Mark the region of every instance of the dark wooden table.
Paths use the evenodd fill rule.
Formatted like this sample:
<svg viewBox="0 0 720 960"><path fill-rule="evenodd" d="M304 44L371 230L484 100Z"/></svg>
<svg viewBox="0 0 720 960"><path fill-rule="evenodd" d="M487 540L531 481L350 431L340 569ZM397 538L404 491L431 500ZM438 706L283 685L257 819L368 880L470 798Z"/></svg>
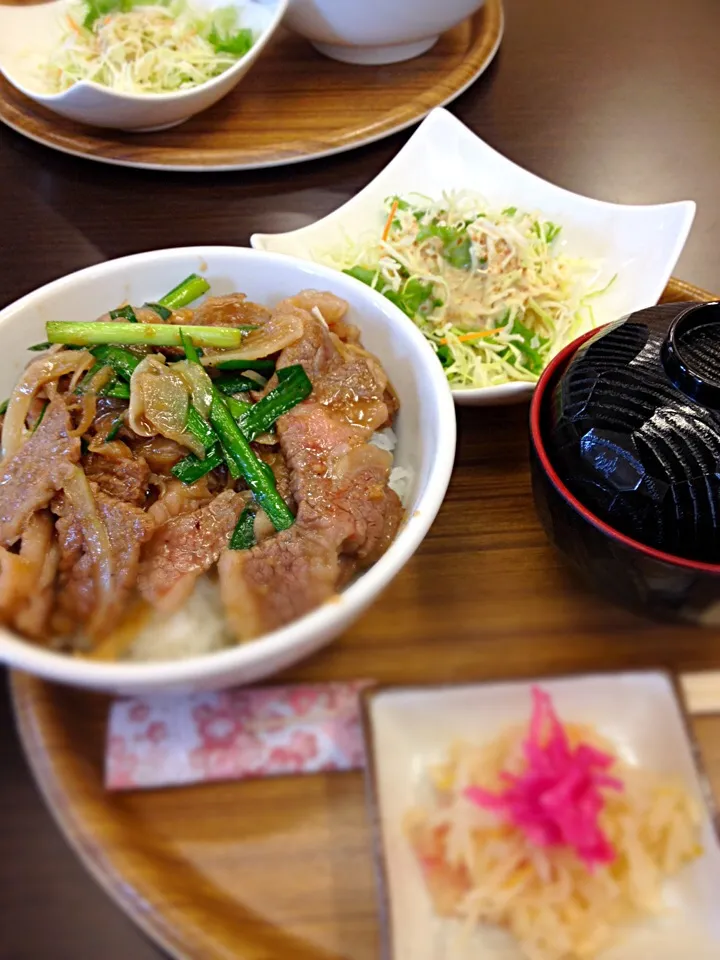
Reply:
<svg viewBox="0 0 720 960"><path fill-rule="evenodd" d="M694 198L699 215L675 274L701 286L720 291L720 122L717 111L720 78L717 59L720 13L718 0L586 0L506 0L507 28L501 51L487 74L452 106L457 115L507 156L535 172L573 190L612 201L639 203ZM102 166L62 156L32 144L4 128L0 134L0 306L67 272L131 252L195 243L246 244L252 231L291 229L331 211L375 175L405 141L407 133L345 156L272 171L202 176L149 173ZM149 960L163 955L139 934L85 873L66 846L34 788L17 743L7 696L0 693L0 958L10 960Z"/></svg>

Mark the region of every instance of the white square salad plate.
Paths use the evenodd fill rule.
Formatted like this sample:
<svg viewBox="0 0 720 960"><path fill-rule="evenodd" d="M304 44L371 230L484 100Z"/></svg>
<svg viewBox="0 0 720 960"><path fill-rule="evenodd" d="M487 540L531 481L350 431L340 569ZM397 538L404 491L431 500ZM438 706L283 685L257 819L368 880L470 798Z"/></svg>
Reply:
<svg viewBox="0 0 720 960"><path fill-rule="evenodd" d="M369 236L378 237L387 216L386 198L417 193L440 200L444 192L465 190L481 195L494 210L510 207L537 214L562 226L558 248L568 255L598 262L601 272L594 286L599 290L616 277L609 290L592 303L597 326L658 302L685 243L695 215L695 202L687 201L641 206L611 204L572 193L525 170L499 154L445 109L434 109L383 171L354 197L326 217L292 232L252 235L252 247L315 261ZM535 387L531 382L515 382L482 388L452 389L457 404L496 405L527 400ZM394 311L398 324L411 322L398 307Z"/></svg>
<svg viewBox="0 0 720 960"><path fill-rule="evenodd" d="M480 743L492 740L509 726L530 720L531 688L536 684L549 694L562 721L591 725L613 744L624 762L681 780L702 809L702 855L665 884L666 913L631 927L621 941L601 954L597 960L717 960L720 956L720 851L712 798L691 733L684 705L670 676L662 672L637 672L449 686L379 688L364 695L364 714L370 798L377 838L386 933L385 954L389 960L524 960L523 952L507 932L491 926L481 927L468 937L458 921L436 918L414 855L401 827L407 809L430 798L426 770L446 757L449 746L459 739Z"/></svg>

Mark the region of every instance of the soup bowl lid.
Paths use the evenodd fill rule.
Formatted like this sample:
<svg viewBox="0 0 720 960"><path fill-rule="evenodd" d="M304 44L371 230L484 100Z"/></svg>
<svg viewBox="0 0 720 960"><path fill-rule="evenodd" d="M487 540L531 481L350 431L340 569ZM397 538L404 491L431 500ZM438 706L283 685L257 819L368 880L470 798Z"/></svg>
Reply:
<svg viewBox="0 0 720 960"><path fill-rule="evenodd" d="M543 441L552 466L570 493L593 515L630 539L665 553L705 563L720 563L720 301L701 304L664 304L641 310L610 324L580 344L548 392L542 422Z"/></svg>

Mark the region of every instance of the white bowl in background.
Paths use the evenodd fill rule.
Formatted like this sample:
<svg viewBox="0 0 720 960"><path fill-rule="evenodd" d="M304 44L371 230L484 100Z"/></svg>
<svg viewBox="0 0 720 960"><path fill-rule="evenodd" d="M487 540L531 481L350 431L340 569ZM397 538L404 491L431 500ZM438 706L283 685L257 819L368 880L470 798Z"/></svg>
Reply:
<svg viewBox="0 0 720 960"><path fill-rule="evenodd" d="M51 680L120 694L213 689L258 680L284 668L331 641L368 607L415 552L433 521L444 497L453 464L455 445L455 411L444 374L426 340L411 323L398 323L395 308L382 295L331 269L283 256L240 248L203 246L143 253L111 261L79 271L36 290L0 312L0 395L7 396L30 357L26 347L45 338L45 323L50 320L93 320L111 307L125 301L140 303L159 297L193 271L205 275L215 296L241 290L252 300L270 305L305 288L329 289L350 303L349 319L361 329L364 345L381 359L401 402L396 428L395 464L412 470L413 478L406 502L406 520L385 555L331 602L282 628L249 643L214 653L173 662L95 662L55 653L0 627L0 662Z"/></svg>
<svg viewBox="0 0 720 960"><path fill-rule="evenodd" d="M603 262L599 286L618 275L610 290L593 304L598 324L614 320L658 301L685 243L694 218L695 204L691 201L635 206L607 203L572 193L523 169L496 152L445 109L433 110L397 155L364 189L328 216L296 231L278 234L256 234L250 239L253 247L310 260L321 258L326 251L364 235L378 235L386 217L382 203L390 196L415 192L437 198L445 191L465 189L482 194L493 208L512 206L532 212L537 211L562 226L561 240L566 254ZM534 390L534 383L512 383L486 388L452 389L456 404L495 405L527 400Z"/></svg>
<svg viewBox="0 0 720 960"><path fill-rule="evenodd" d="M443 686L383 688L365 694L365 722L371 804L370 822L377 828L384 916L385 955L396 960L436 960L452 956L456 960L521 960L525 955L507 931L488 925L479 926L469 934L461 922L436 917L420 869L402 828L405 811L428 801L432 792L427 775L428 768L442 761L453 741L489 742L509 726L528 721L531 709L530 681L506 681ZM590 725L613 744L624 762L681 781L700 807L703 855L665 882L667 913L630 923L617 944L602 953L602 960L673 960L716 960L720 955L720 914L717 908L717 893L720 882L720 852L712 793L699 763L699 751L691 739L683 702L677 697L671 677L659 671L538 678L536 684L551 695L561 720Z"/></svg>
<svg viewBox="0 0 720 960"><path fill-rule="evenodd" d="M55 2L28 6L0 6L0 71L8 81L30 99L60 115L78 123L133 132L145 132L164 129L177 125L211 106L231 91L252 67L280 23L288 5L287 0L194 0L196 7L207 9L235 5L241 13L242 25L252 30L255 38L252 48L232 66L217 77L189 89L172 93L129 94L117 92L92 81L80 81L64 92L53 94L44 92L37 74L37 64L54 48L61 38L61 18L70 6L69 0L55 0Z"/></svg>
<svg viewBox="0 0 720 960"><path fill-rule="evenodd" d="M365 0L361 4L355 0L290 0L286 23L292 30L306 38L322 53L334 59L355 64L375 65L403 61L424 53L436 43L440 35L463 21L482 7L485 0Z"/></svg>

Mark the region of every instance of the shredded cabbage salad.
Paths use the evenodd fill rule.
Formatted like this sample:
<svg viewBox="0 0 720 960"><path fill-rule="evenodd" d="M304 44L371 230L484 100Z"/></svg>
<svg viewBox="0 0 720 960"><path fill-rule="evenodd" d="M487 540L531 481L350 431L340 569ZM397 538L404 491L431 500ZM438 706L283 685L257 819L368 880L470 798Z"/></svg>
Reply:
<svg viewBox="0 0 720 960"><path fill-rule="evenodd" d="M551 357L578 334L596 325L591 301L610 287L597 288L602 265L563 254L558 238L562 228L537 214L523 213L513 206L494 213L480 195L464 191L444 193L439 201L418 195L388 198L384 230L362 242L347 241L344 249L325 254L319 258L380 291L415 321L435 349L453 388L487 387L514 381L535 382Z"/></svg>
<svg viewBox="0 0 720 960"><path fill-rule="evenodd" d="M183 0L160 0L154 3L145 3L134 0L88 0L71 8L64 19L62 41L41 69L45 83L52 92L60 92L83 80L93 81L119 92L135 94L156 94L174 92L200 85L226 71L253 46L254 39L252 30L238 26L237 8L226 7L210 11L198 10Z"/></svg>

